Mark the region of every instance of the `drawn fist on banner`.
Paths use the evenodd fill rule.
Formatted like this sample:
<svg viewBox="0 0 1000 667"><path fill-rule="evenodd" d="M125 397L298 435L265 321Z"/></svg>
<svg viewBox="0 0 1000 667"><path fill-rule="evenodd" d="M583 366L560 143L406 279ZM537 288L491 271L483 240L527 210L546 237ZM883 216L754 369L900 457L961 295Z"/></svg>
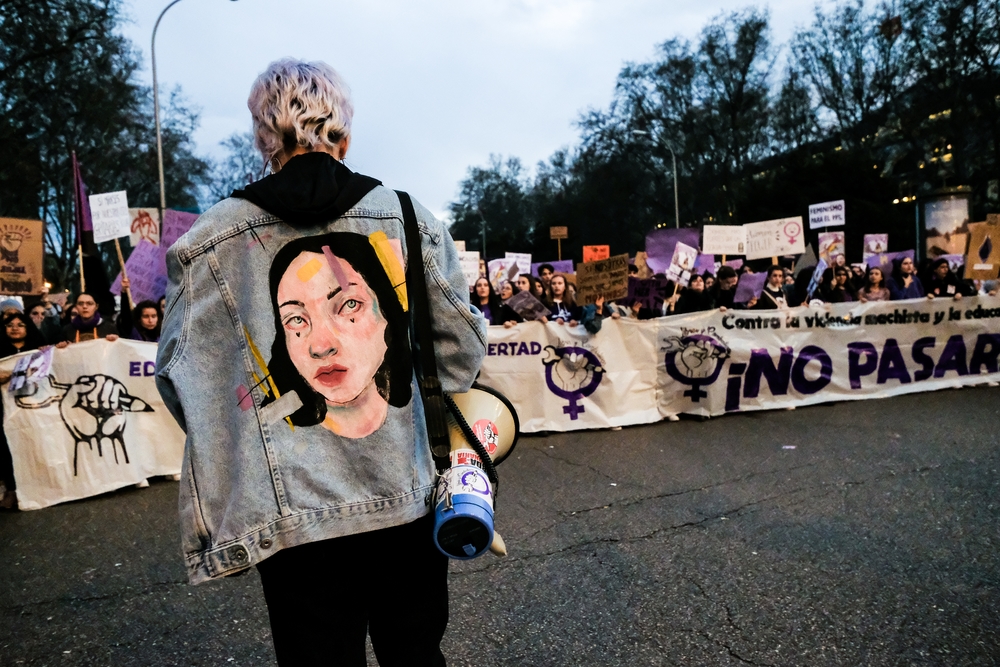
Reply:
<svg viewBox="0 0 1000 667"><path fill-rule="evenodd" d="M18 251L24 240L24 235L16 231L6 231L0 238L0 254L5 261L18 262Z"/></svg>

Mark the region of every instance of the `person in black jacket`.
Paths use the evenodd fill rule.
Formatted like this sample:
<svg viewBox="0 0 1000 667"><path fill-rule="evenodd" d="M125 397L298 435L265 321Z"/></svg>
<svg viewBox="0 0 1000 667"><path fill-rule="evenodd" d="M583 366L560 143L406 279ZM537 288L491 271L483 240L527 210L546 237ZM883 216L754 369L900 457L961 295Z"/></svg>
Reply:
<svg viewBox="0 0 1000 667"><path fill-rule="evenodd" d="M712 293L705 289L705 282L703 277L699 274L693 274L691 277L687 287L685 287L675 305L673 312L675 314L683 314L704 311L713 309L715 306Z"/></svg>
<svg viewBox="0 0 1000 667"><path fill-rule="evenodd" d="M773 265L768 269L766 281L759 298L752 298L747 305L748 309L760 310L781 309L788 307L786 295L784 288L784 270L781 266Z"/></svg>
<svg viewBox="0 0 1000 667"><path fill-rule="evenodd" d="M927 297L950 297L956 299L961 299L963 295L963 289L956 275L951 270L948 260L942 257L935 260L931 263L927 274L927 280L925 286Z"/></svg>
<svg viewBox="0 0 1000 667"><path fill-rule="evenodd" d="M713 286L712 295L715 307L725 310L734 307L734 299L738 278L736 271L731 267L723 265L718 270L715 283Z"/></svg>

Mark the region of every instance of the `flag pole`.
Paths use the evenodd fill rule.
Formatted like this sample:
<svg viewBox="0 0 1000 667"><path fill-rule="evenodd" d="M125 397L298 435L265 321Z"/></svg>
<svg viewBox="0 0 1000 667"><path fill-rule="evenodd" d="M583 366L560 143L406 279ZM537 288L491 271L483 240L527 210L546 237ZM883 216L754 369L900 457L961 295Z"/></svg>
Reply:
<svg viewBox="0 0 1000 667"><path fill-rule="evenodd" d="M119 239L115 237L114 241L117 254L120 263L123 282L128 280L125 263L121 249ZM134 309L135 305L132 297L130 287L125 287L125 291L130 307Z"/></svg>
<svg viewBox="0 0 1000 667"><path fill-rule="evenodd" d="M86 290L84 272L83 257L82 244L79 244L78 247L79 265L80 273L80 286L81 292L85 292Z"/></svg>

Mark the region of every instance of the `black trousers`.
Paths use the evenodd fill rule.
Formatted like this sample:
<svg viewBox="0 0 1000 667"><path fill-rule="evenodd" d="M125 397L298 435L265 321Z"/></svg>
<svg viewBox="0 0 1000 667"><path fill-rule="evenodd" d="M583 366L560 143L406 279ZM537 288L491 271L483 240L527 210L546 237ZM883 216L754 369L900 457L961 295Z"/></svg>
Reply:
<svg viewBox="0 0 1000 667"><path fill-rule="evenodd" d="M380 667L444 667L446 661L439 647L448 621L447 558L438 551L432 541L433 514L411 524L297 546L282 551L257 564L269 613L274 646L280 667L366 666L365 636L369 633Z"/></svg>

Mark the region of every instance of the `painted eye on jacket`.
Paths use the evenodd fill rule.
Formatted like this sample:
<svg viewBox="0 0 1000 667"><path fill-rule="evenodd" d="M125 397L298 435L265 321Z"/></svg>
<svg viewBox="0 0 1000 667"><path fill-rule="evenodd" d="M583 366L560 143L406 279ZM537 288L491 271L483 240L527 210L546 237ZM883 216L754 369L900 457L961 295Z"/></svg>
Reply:
<svg viewBox="0 0 1000 667"><path fill-rule="evenodd" d="M361 302L355 299L347 299L341 307L339 314L344 315L349 315L357 312L361 307Z"/></svg>
<svg viewBox="0 0 1000 667"><path fill-rule="evenodd" d="M308 321L299 315L294 315L289 317L284 320L283 324L286 329L290 331L301 331L308 327Z"/></svg>

